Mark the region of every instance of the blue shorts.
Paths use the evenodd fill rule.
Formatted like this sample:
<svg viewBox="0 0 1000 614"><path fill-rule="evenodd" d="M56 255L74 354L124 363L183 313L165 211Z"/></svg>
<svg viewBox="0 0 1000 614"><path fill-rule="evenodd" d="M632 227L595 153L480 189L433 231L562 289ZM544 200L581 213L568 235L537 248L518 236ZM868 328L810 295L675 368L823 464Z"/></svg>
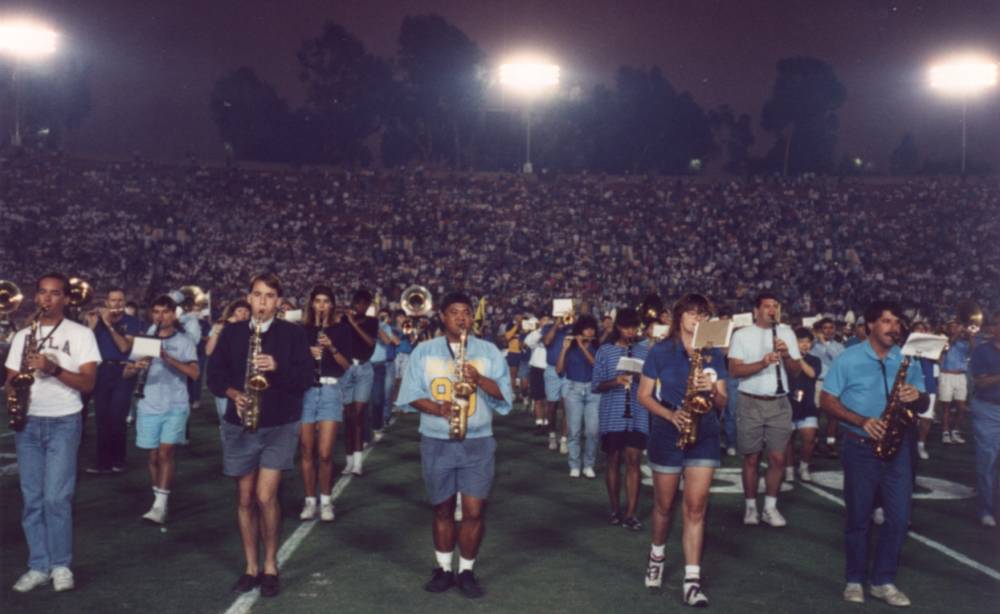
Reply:
<svg viewBox="0 0 1000 614"><path fill-rule="evenodd" d="M339 422L343 420L343 406L340 382L336 384L325 384L318 387L310 387L304 394L303 402L302 423L310 424L322 421L335 421Z"/></svg>
<svg viewBox="0 0 1000 614"><path fill-rule="evenodd" d="M651 470L660 473L677 474L687 467L710 467L715 468L720 466L720 423L716 412L711 411L700 418L698 438L694 446L687 450L682 450L676 445L679 432L671 422L653 415L648 445L648 457Z"/></svg>
<svg viewBox="0 0 1000 614"><path fill-rule="evenodd" d="M818 417L814 416L808 416L798 420L793 420L793 425L795 430L798 430L808 428L818 428Z"/></svg>
<svg viewBox="0 0 1000 614"><path fill-rule="evenodd" d="M374 376L374 369L370 362L359 364L353 364L339 381L343 404L354 403L368 403L371 398Z"/></svg>
<svg viewBox="0 0 1000 614"><path fill-rule="evenodd" d="M300 422L294 422L272 427L261 427L255 432L248 432L241 426L224 421L222 425L223 471L226 476L235 477L242 477L262 468L284 471L294 468L294 457L299 445Z"/></svg>
<svg viewBox="0 0 1000 614"><path fill-rule="evenodd" d="M506 361L509 367L517 369L521 362L521 353L508 353L506 356Z"/></svg>
<svg viewBox="0 0 1000 614"><path fill-rule="evenodd" d="M184 441L187 421L191 411L187 405L175 407L164 413L154 413L144 410L141 401L137 410L136 427L136 446L141 449L156 449L162 444L177 444Z"/></svg>
<svg viewBox="0 0 1000 614"><path fill-rule="evenodd" d="M550 402L557 402L561 399L563 390L565 383L565 378L558 375L554 366L546 366L544 373L544 380L546 400Z"/></svg>
<svg viewBox="0 0 1000 614"><path fill-rule="evenodd" d="M420 446L422 470L428 496L432 505L437 505L449 499L457 493L480 499L486 499L491 489L495 471L495 457L496 443L493 437L476 438L461 440L438 439L422 436Z"/></svg>
<svg viewBox="0 0 1000 614"><path fill-rule="evenodd" d="M530 365L528 357L523 357L519 364L516 373L516 378L527 381L530 371Z"/></svg>

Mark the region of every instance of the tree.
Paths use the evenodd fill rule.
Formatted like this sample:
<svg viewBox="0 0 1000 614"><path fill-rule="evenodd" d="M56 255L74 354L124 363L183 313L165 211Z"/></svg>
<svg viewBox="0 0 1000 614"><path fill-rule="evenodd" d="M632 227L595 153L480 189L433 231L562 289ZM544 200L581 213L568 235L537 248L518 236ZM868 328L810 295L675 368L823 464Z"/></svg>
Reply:
<svg viewBox="0 0 1000 614"><path fill-rule="evenodd" d="M917 173L919 165L919 155L915 140L911 133L905 133L899 145L893 150L890 160L890 172L895 175L912 175Z"/></svg>
<svg viewBox="0 0 1000 614"><path fill-rule="evenodd" d="M737 118L730 105L723 105L709 113L708 117L710 125L719 132L727 157L724 168L727 172L737 174L748 172L750 165L750 151L754 141L749 114L743 113Z"/></svg>
<svg viewBox="0 0 1000 614"><path fill-rule="evenodd" d="M846 101L846 90L837 78L831 66L825 62L811 57L794 57L780 60L777 65L777 76L771 97L763 106L762 127L776 136L776 142L768 156L771 167L780 170L784 173L821 172L831 170L839 125L835 112Z"/></svg>
<svg viewBox="0 0 1000 614"><path fill-rule="evenodd" d="M237 159L269 161L289 160L291 156L284 138L290 121L288 106L272 86L261 81L251 68L242 67L216 81L211 95L210 106L213 119L224 141L232 150Z"/></svg>

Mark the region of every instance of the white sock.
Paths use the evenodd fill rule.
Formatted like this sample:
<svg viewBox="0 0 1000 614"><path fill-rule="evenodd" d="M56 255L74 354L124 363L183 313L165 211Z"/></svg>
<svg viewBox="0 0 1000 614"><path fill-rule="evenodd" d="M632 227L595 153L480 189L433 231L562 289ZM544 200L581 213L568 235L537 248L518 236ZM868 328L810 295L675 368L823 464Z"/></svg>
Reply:
<svg viewBox="0 0 1000 614"><path fill-rule="evenodd" d="M463 557L459 556L459 573L466 571L472 571L476 559L466 559Z"/></svg>
<svg viewBox="0 0 1000 614"><path fill-rule="evenodd" d="M540 419L535 419L535 424L536 426L540 426L543 425L543 421Z"/></svg>
<svg viewBox="0 0 1000 614"><path fill-rule="evenodd" d="M831 445L829 446L835 445L836 441L836 437L827 437L826 440L827 445Z"/></svg>
<svg viewBox="0 0 1000 614"><path fill-rule="evenodd" d="M799 464L799 468L800 472L804 470L807 470L809 466L808 463L804 462L805 461L800 461Z"/></svg>
<svg viewBox="0 0 1000 614"><path fill-rule="evenodd" d="M658 545L654 544L651 544L650 557L656 559L663 559L665 555L665 544Z"/></svg>
<svg viewBox="0 0 1000 614"><path fill-rule="evenodd" d="M312 496L308 496L306 497L305 498L305 504L308 505L312 505L312 506L316 505L316 497Z"/></svg>
<svg viewBox="0 0 1000 614"><path fill-rule="evenodd" d="M357 451L353 453L353 465L356 467L362 467L362 451Z"/></svg>
<svg viewBox="0 0 1000 614"><path fill-rule="evenodd" d="M168 496L171 492L169 490L161 489L157 487L153 487L154 495L154 503L152 507L160 509L166 509L167 505Z"/></svg>
<svg viewBox="0 0 1000 614"><path fill-rule="evenodd" d="M345 461L345 463L347 467L351 467L353 464L353 453L348 453L350 454L346 454Z"/></svg>
<svg viewBox="0 0 1000 614"><path fill-rule="evenodd" d="M557 436L555 432L549 432L549 439L552 440L556 439Z"/></svg>
<svg viewBox="0 0 1000 614"><path fill-rule="evenodd" d="M321 505L325 506L331 504L331 497L328 495L320 495L320 501Z"/></svg>
<svg viewBox="0 0 1000 614"><path fill-rule="evenodd" d="M776 506L777 498L774 496L765 496L765 504L764 506L765 510L775 510Z"/></svg>
<svg viewBox="0 0 1000 614"><path fill-rule="evenodd" d="M747 510L751 509L756 510L757 507L756 498L746 498L745 501L745 506Z"/></svg>
<svg viewBox="0 0 1000 614"><path fill-rule="evenodd" d="M700 565L685 565L685 583L689 580L700 580Z"/></svg>
<svg viewBox="0 0 1000 614"><path fill-rule="evenodd" d="M435 551L435 556L439 567L447 571L452 571L453 567L453 552L443 552Z"/></svg>
<svg viewBox="0 0 1000 614"><path fill-rule="evenodd" d="M920 449L924 449L925 447L925 442L918 442L918 448Z"/></svg>

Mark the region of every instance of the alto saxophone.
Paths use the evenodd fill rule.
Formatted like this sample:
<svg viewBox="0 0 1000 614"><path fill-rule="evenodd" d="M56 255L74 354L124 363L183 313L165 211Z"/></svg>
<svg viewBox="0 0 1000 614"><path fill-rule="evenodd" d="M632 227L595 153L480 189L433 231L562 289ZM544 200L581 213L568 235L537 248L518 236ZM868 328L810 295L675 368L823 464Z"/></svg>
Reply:
<svg viewBox="0 0 1000 614"><path fill-rule="evenodd" d="M25 428L30 404L31 389L35 381L32 371L28 366L28 356L37 350L37 340L41 317L43 310L39 309L33 317L29 332L24 342L19 372L10 380L11 391L7 397L7 408L9 415L9 427L12 431L19 432Z"/></svg>
<svg viewBox="0 0 1000 614"><path fill-rule="evenodd" d="M910 356L905 356L898 371L886 406L880 418L885 424L885 432L882 438L878 440L871 440L874 455L881 460L886 461L891 460L899 452L907 428L915 423L917 419L916 413L899 399L902 388L905 382L910 361Z"/></svg>
<svg viewBox="0 0 1000 614"><path fill-rule="evenodd" d="M249 400L242 417L243 426L246 431L255 432L258 427L260 412L261 393L268 389L270 385L264 373L257 368L255 362L256 357L262 353L262 332L260 323L256 323L250 338L244 386L244 391Z"/></svg>
<svg viewBox="0 0 1000 614"><path fill-rule="evenodd" d="M470 404L470 400L475 391L475 385L465 378L465 366L467 362L467 350L468 332L463 329L460 334L459 347L455 357L455 370L457 378L453 387L452 411L449 420L449 438L457 440L464 440L466 436Z"/></svg>
<svg viewBox="0 0 1000 614"><path fill-rule="evenodd" d="M688 378L685 392L680 411L688 413L689 420L679 434L676 446L684 450L690 449L696 442L698 437L698 429L701 416L707 414L712 408L712 402L706 394L696 389L696 382L703 372L704 357L700 348L692 349Z"/></svg>

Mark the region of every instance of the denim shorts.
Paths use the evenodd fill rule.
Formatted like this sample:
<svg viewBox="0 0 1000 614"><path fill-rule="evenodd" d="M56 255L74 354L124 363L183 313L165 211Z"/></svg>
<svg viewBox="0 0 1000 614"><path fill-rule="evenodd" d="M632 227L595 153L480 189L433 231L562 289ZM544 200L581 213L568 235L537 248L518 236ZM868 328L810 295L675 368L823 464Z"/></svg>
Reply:
<svg viewBox="0 0 1000 614"><path fill-rule="evenodd" d="M558 375L554 366L547 366L544 372L544 381L546 400L550 402L557 402L561 399L566 379Z"/></svg>
<svg viewBox="0 0 1000 614"><path fill-rule="evenodd" d="M262 468L284 471L294 469L294 458L299 442L300 423L298 421L272 427L261 427L255 432L247 432L242 426L223 421L222 427L223 463L223 474L232 477L242 477Z"/></svg>
<svg viewBox="0 0 1000 614"><path fill-rule="evenodd" d="M653 415L648 444L648 457L651 470L660 473L677 474L687 467L719 467L721 459L720 450L720 423L716 412L711 411L700 418L698 438L695 444L688 450L677 448L678 430L672 423L658 416Z"/></svg>
<svg viewBox="0 0 1000 614"><path fill-rule="evenodd" d="M339 381L343 404L354 403L368 403L371 398L374 376L374 369L370 362L358 364L353 364Z"/></svg>
<svg viewBox="0 0 1000 614"><path fill-rule="evenodd" d="M809 428L818 428L818 418L815 416L808 416L798 420L793 421L793 425L795 430L799 430Z"/></svg>
<svg viewBox="0 0 1000 614"><path fill-rule="evenodd" d="M335 421L339 422L343 420L343 403L341 393L341 385L339 381L337 384L325 384L318 387L310 387L304 394L303 402L302 423L310 424L322 421Z"/></svg>
<svg viewBox="0 0 1000 614"><path fill-rule="evenodd" d="M438 439L422 436L420 446L422 470L429 499L432 505L437 505L449 499L457 493L480 499L486 499L490 492L495 472L495 457L496 443L493 437L476 438L461 440Z"/></svg>
<svg viewBox="0 0 1000 614"><path fill-rule="evenodd" d="M152 413L144 410L141 401L137 410L136 425L136 446L141 449L156 449L162 444L177 444L184 441L187 422L191 411L187 405L175 407L163 413Z"/></svg>

